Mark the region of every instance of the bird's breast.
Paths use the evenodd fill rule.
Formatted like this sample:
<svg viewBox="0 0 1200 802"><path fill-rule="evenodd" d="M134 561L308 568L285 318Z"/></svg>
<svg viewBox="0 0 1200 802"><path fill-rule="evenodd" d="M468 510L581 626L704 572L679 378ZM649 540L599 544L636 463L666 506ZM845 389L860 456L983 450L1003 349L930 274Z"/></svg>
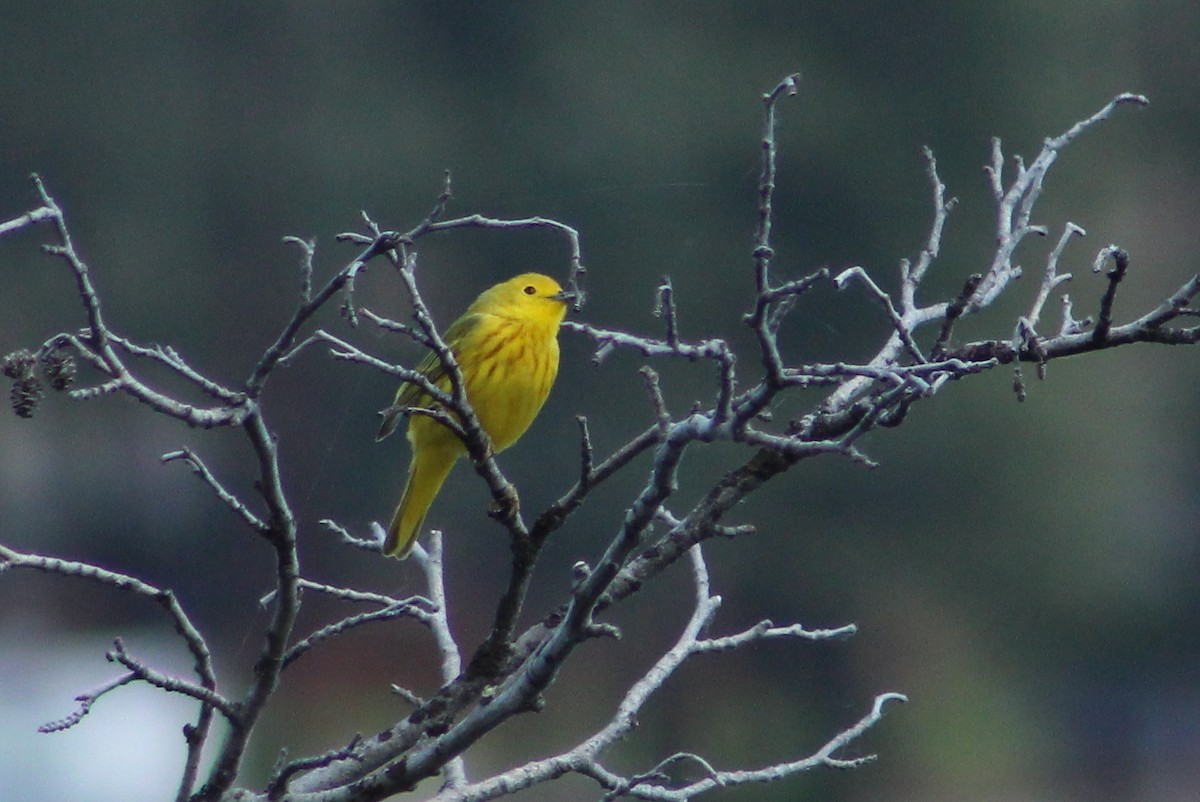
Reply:
<svg viewBox="0 0 1200 802"><path fill-rule="evenodd" d="M559 353L555 332L544 327L503 319L490 326L473 349L463 349L460 359L468 397L484 430L490 437L497 451L507 448L526 431L546 400L557 373Z"/></svg>

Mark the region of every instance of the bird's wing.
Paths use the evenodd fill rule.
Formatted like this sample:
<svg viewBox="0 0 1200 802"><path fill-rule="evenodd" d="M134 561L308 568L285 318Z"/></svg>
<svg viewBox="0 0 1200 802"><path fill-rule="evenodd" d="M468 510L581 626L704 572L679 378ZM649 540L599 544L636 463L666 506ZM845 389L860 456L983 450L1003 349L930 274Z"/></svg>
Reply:
<svg viewBox="0 0 1200 802"><path fill-rule="evenodd" d="M430 399L417 383L405 382L399 388L392 405L382 412L383 418L376 440L380 440L388 436L397 428L402 408L427 405ZM468 313L456 320L444 333L443 339L457 359L459 355L459 349L466 336L480 324L480 314ZM448 391L449 381L446 368L435 352L430 351L416 368L417 372L427 377L431 383Z"/></svg>

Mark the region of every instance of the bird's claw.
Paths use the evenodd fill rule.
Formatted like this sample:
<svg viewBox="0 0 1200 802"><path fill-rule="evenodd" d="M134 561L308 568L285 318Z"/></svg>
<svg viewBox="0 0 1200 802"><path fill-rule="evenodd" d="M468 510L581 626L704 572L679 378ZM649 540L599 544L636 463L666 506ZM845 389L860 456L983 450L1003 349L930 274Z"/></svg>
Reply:
<svg viewBox="0 0 1200 802"><path fill-rule="evenodd" d="M520 504L518 495L513 485L506 485L502 492L502 497L494 498L489 506L488 515L493 518L504 521L514 520L519 512Z"/></svg>

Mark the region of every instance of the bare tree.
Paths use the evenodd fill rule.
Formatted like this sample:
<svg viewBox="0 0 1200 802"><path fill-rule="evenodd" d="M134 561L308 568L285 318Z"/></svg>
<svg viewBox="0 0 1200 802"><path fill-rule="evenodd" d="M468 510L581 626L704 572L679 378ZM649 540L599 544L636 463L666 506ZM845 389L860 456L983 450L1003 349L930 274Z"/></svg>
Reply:
<svg viewBox="0 0 1200 802"><path fill-rule="evenodd" d="M162 457L186 465L274 554L274 590L248 688L219 681L207 640L170 589L100 566L0 546L0 569L25 568L102 583L161 605L194 660L194 677L171 676L136 656L136 646L117 639L107 657L122 668L109 683L79 696L77 710L43 730L61 730L79 724L99 697L138 681L196 701L196 720L185 729L187 752L176 800L355 802L384 799L440 774L439 800L463 802L496 799L573 773L594 779L602 799L686 800L715 788L776 781L822 766L852 769L872 760L845 752L904 695L888 692L864 702L862 715L812 753L761 768L719 769L719 757L672 753L637 774L621 774L605 766L606 754L631 731L644 704L691 657L771 639L826 640L854 635L855 626L816 630L767 622L723 636L708 635L722 600L711 589L702 545L712 537L737 537L752 529L723 523L729 509L805 458L834 454L867 466L875 464L860 447L864 434L902 423L909 408L959 379L1025 361L1041 371L1054 359L1135 343L1195 344L1200 328L1179 325L1200 285L1195 275L1157 307L1124 324L1112 320L1113 299L1129 271L1130 257L1115 245L1099 249L1093 265L1109 282L1092 319L1077 319L1057 268L1063 251L1084 229L1069 221L1057 233L1033 221L1046 174L1063 149L1124 105L1145 105L1146 98L1124 93L1059 136L1048 138L1034 160L1006 159L997 138L987 172L996 208L995 251L954 297L923 305L917 294L939 253L945 223L956 202L946 196L932 152L925 151L934 214L923 250L900 262L899 295L890 295L860 266L780 282L772 275L777 106L798 87L791 75L763 96L762 161L757 197L758 221L747 271L756 292L744 317L758 348L743 362L724 339L686 340L680 333L670 279L655 288L663 332L651 337L568 321L565 328L593 340L597 362L618 348L636 351L650 363L641 369L650 406L647 425L609 455L594 453L587 419L579 418L580 475L559 499L535 515L526 514L465 397L461 373L418 291L416 246L424 237L461 228L552 229L569 243L568 284L582 296L584 271L578 232L559 221L541 218L505 220L476 215L446 219L450 178L428 217L406 232L384 231L365 218L366 233L342 235L362 250L320 288L314 287L314 244L288 237L301 252L302 290L293 314L241 385L224 385L198 372L173 348L140 344L111 327L85 265L72 241L64 213L38 178L33 180L41 205L0 225L0 236L44 224L51 227L46 250L74 275L84 314L84 327L56 334L34 349L10 353L3 363L17 414L32 415L47 383L80 401L120 393L190 427L239 429L253 450L259 498L244 498L228 490L194 450L180 449ZM413 553L424 574L427 595L405 598L313 581L302 573L296 550L297 521L261 392L278 367L314 346L335 358L419 384L443 406L441 418L461 436L511 543L512 566L488 635L476 645L457 643L448 625L440 534ZM239 771L264 709L297 660L352 629L394 619L412 619L432 632L444 685L429 699L400 688L414 710L383 732L320 754L282 762L263 788L245 788ZM609 719L587 737L552 754L484 778L471 777L464 757L507 719L541 708L542 695L583 642L616 634L604 613L640 593L668 567L682 560L690 567L694 597L678 638L626 692ZM576 565L569 595L522 630L524 604L546 539L580 512L590 493L646 453L653 466L603 553ZM829 281L838 289L858 288L877 302L890 331L869 361L790 364L781 355L776 336L810 289ZM1013 252L1030 235L1054 234L1028 311L990 340L959 343L953 337L956 320L986 311L1022 273ZM389 363L342 336L311 325L337 298L352 333L363 321L414 340L436 352L451 376L451 392L441 392L413 369ZM716 441L742 444L746 450L690 509L672 509L680 467L687 455ZM403 324L358 308L354 280L379 258L390 260L411 299L413 322ZM712 365L712 397L683 413L669 409L652 363L675 358ZM366 610L302 635L296 628L304 593L327 594ZM784 393L823 388L824 398L801 418L774 422L767 411ZM171 372L198 391L203 404L157 389L141 376L147 362ZM329 520L321 522L348 546L379 552L382 531L357 536ZM100 379L71 390L78 358ZM1062 310L1058 326L1043 324L1044 307L1056 296ZM227 734L216 744L214 719L224 719ZM1024 394L1020 370L1014 370L1014 388Z"/></svg>

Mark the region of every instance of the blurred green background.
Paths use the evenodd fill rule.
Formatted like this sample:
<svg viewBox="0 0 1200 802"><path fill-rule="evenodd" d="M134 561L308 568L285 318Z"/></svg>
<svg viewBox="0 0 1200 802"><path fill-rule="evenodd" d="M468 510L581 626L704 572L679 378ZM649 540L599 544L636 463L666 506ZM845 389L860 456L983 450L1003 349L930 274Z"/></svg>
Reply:
<svg viewBox="0 0 1200 802"><path fill-rule="evenodd" d="M804 72L800 96L781 105L776 271L785 279L824 265L862 264L886 287L895 287L897 261L920 250L932 215L920 146L933 147L950 192L961 200L922 298L946 298L987 262L995 217L983 174L992 134L1025 156L1123 90L1148 94L1151 107L1124 110L1065 152L1050 174L1036 220L1058 234L1069 220L1090 232L1063 257L1078 315L1092 314L1105 284L1088 270L1096 250L1112 241L1130 250L1134 264L1116 303L1121 321L1143 312L1182 284L1200 263L1199 13L1191 2L1035 2L994 3L607 2L250 4L3 3L0 17L0 220L37 205L27 174L37 170L65 210L117 331L143 342L171 343L208 376L235 382L244 377L296 303L298 257L283 235L318 239L317 273L327 278L355 252L333 236L360 227L360 209L388 228L409 228L433 205L445 167L454 171L453 213L553 216L581 230L591 295L583 320L653 334L653 290L663 274L673 278L685 337L726 336L741 348L743 378L755 363L739 318L749 300L761 95L790 71ZM803 463L736 512L758 535L708 547L715 591L727 598L716 629L733 632L760 619L862 628L846 643L772 645L696 660L670 682L608 764L633 774L676 750L697 750L725 769L804 756L865 712L874 693L902 690L912 698L848 753L881 756L857 772L819 771L778 785L711 794L713 800L1184 800L1200 783L1200 585L1196 350L1141 347L1054 363L1018 405L1007 369L954 385L863 445L882 467L871 472L834 458ZM0 414L0 543L107 565L174 589L213 642L223 680L244 683L266 616L255 600L270 587L269 555L182 465L159 466L158 455L187 444L230 486L252 497L249 451L236 433L190 431L121 397L76 404L54 396L31 422ZM191 705L139 687L106 697L79 728L49 736L34 729L71 711L72 697L115 676L102 653L118 634L134 654L183 673L189 661L158 609L77 581L11 572L0 577L0 786L11 800L164 800L174 787ZM312 351L272 378L266 400L299 524L305 575L408 595L421 589L416 567L347 552L315 524L328 516L359 532L391 512L408 456L403 440L371 441L393 382ZM429 637L408 623L364 629L295 665L257 740L247 781L261 780L284 745L296 756L328 749L404 715L391 681L428 693L437 685ZM470 756L472 777L542 754L590 731L684 624L689 596L682 568L615 615L628 637L586 646L548 696L548 711L516 721ZM578 467L574 415L587 414L599 452L605 454L652 420L632 355L616 355L596 369L583 338L565 334L560 382L531 434L501 460L532 510L565 491ZM444 325L483 287L528 267L565 275L565 245L547 232L461 232L421 243L421 288ZM460 467L428 522L448 531L453 624L468 645L484 633L506 555L477 478ZM66 269L38 253L46 229L0 239L0 354L83 324ZM888 328L862 292L806 296L782 343L793 360L866 359ZM534 616L564 594L572 562L599 554L647 465L602 490L550 545L528 609ZM746 453L720 445L691 455L676 512ZM1005 338L1036 289L1028 280L959 335ZM660 364L673 412L712 392L710 367ZM380 260L359 284L359 303L384 314L406 315L399 283ZM394 360L417 360L414 346L365 330L345 335ZM592 783L572 778L524 795L535 800L597 799ZM349 610L310 598L301 632ZM1042 269L1047 242L1029 242L1018 255L1031 273ZM816 397L781 403L780 417L803 411ZM331 306L320 324L347 333Z"/></svg>

